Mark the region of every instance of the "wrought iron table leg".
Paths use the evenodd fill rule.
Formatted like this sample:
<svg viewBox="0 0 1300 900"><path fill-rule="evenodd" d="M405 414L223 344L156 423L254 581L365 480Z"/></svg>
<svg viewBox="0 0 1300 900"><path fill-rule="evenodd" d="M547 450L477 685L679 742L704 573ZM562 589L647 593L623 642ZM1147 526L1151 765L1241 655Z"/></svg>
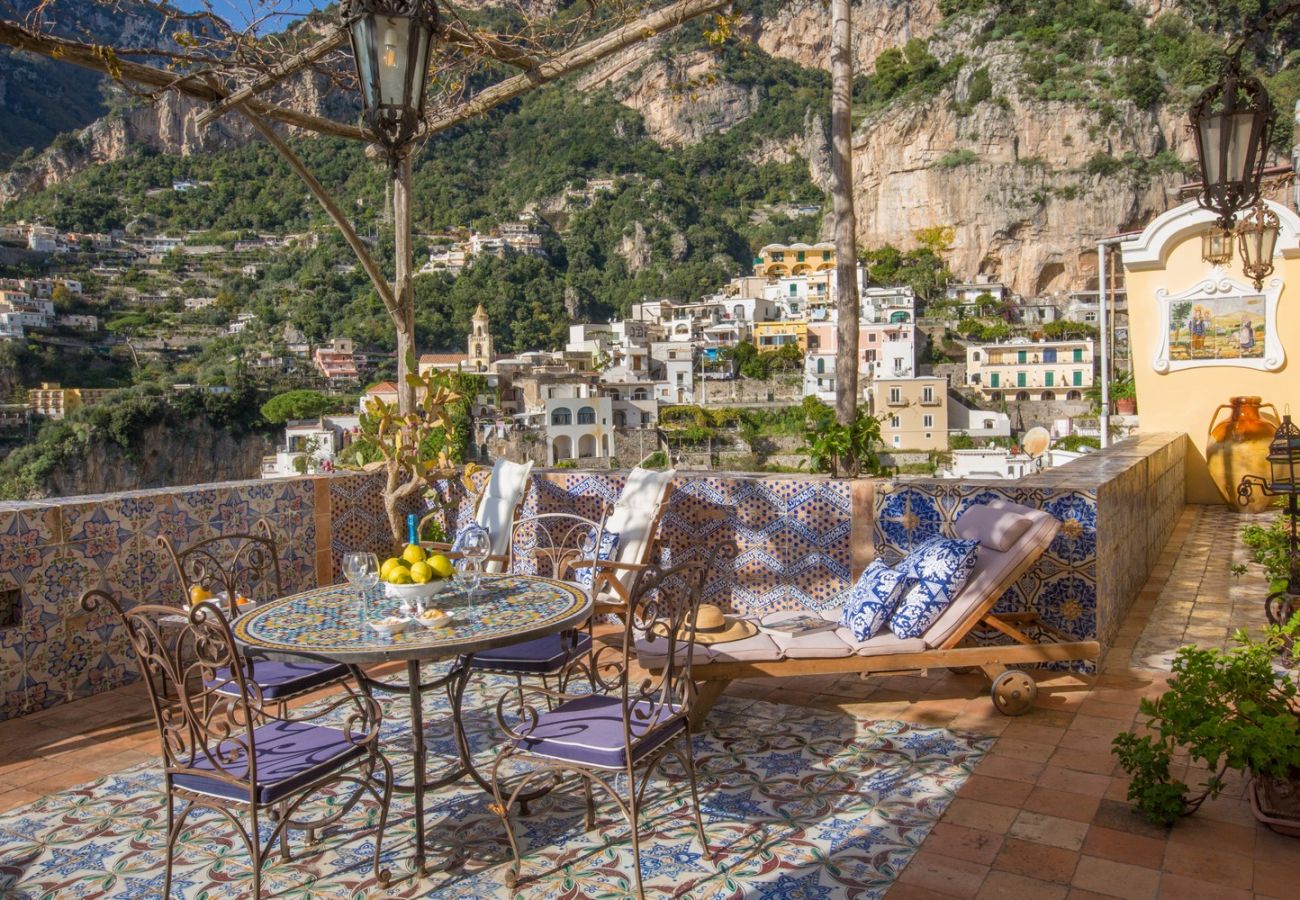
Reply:
<svg viewBox="0 0 1300 900"><path fill-rule="evenodd" d="M416 849L415 854L415 870L420 875L426 874L424 804L426 765L426 749L423 732L423 712L419 662L411 659L407 664L407 672L413 745L413 765L412 788L413 795Z"/></svg>

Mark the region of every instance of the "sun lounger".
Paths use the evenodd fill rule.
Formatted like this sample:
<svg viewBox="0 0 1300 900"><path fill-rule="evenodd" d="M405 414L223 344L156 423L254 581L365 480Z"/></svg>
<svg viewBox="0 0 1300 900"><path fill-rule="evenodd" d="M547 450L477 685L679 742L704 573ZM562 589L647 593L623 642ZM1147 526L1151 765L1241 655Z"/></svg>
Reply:
<svg viewBox="0 0 1300 900"><path fill-rule="evenodd" d="M522 503L529 484L532 462L521 464L498 458L495 462L488 481L475 509L475 521L488 531L491 549L483 570L492 574L506 571L512 524ZM454 559L460 556L451 549L451 543L423 541L421 545L428 549L442 552ZM441 521L442 512L436 510L425 515L418 524L421 532L428 521Z"/></svg>
<svg viewBox="0 0 1300 900"><path fill-rule="evenodd" d="M902 641L887 630L863 643L846 627L798 637L763 631L744 640L696 648L692 671L699 688L698 714L701 719L729 682L745 678L843 673L879 673L935 668L979 667L993 680L992 697L996 708L1008 715L1019 715L1031 709L1038 690L1031 676L1009 666L1095 659L1101 655L1098 641L1077 641L1055 630L1032 612L993 614L995 604L1043 555L1060 529L1060 522L1046 512L998 501L989 506L1032 519L1029 528L1004 552L982 543L973 573L948 609L921 637ZM638 639L639 663L654 672L662 666L666 641ZM997 631L1011 639L1012 644L965 645L974 630ZM758 619L761 628L802 613L785 611ZM1025 632L1032 627L1062 640L1040 644ZM828 621L839 621L841 609L837 607L819 612Z"/></svg>

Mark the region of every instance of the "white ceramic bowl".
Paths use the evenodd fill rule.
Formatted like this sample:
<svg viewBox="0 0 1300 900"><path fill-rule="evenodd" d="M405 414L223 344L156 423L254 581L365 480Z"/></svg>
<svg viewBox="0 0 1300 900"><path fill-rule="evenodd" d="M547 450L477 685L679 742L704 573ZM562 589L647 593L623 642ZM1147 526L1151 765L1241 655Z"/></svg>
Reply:
<svg viewBox="0 0 1300 900"><path fill-rule="evenodd" d="M446 591L451 585L452 580L448 578L421 584L398 585L384 582L385 595L392 599L410 602L427 599Z"/></svg>
<svg viewBox="0 0 1300 900"><path fill-rule="evenodd" d="M410 619L399 617L387 617L387 618L368 621L368 625L375 631L385 635L391 636L402 632L410 623Z"/></svg>
<svg viewBox="0 0 1300 900"><path fill-rule="evenodd" d="M415 615L411 620L426 628L433 629L445 627L453 620L454 616L451 612L439 610L439 616L421 615Z"/></svg>

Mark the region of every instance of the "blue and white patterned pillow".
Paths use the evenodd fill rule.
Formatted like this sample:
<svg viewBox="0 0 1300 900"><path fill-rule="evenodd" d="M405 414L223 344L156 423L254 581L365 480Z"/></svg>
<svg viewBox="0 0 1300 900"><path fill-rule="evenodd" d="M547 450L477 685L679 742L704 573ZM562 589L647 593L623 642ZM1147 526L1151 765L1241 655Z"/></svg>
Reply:
<svg viewBox="0 0 1300 900"><path fill-rule="evenodd" d="M936 537L916 547L898 567L909 580L909 585L890 619L890 629L900 639L919 638L937 621L966 583L975 565L979 546L979 541Z"/></svg>
<svg viewBox="0 0 1300 900"><path fill-rule="evenodd" d="M851 590L842 612L840 624L850 629L858 641L869 640L884 628L909 583L904 573L899 569L892 568L877 558L870 563Z"/></svg>
<svg viewBox="0 0 1300 900"><path fill-rule="evenodd" d="M620 536L617 532L603 531L601 535L600 544L595 554L595 559L601 561L610 561L614 559ZM576 582L588 588L592 586L594 579L593 566L583 566L572 569L572 576ZM584 543L591 544L590 534Z"/></svg>

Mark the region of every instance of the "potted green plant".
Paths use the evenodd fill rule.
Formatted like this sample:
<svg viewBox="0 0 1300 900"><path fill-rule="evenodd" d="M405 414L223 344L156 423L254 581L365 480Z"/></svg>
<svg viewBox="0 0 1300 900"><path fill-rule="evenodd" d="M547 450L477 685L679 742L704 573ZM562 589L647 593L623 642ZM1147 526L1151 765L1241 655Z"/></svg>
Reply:
<svg viewBox="0 0 1300 900"><path fill-rule="evenodd" d="M1252 776L1252 800L1258 819L1282 833L1300 834L1300 696L1293 672L1276 665L1278 655L1287 651L1300 624L1300 616L1283 626L1269 626L1262 639L1253 639L1240 629L1233 636L1234 645L1226 650L1185 645L1176 653L1167 692L1155 700L1143 699L1140 710L1148 719L1144 734L1126 733L1116 736L1112 747L1123 769L1133 777L1127 795L1150 821L1169 826L1224 789L1224 775L1231 769ZM1207 769L1208 777L1193 789L1175 774L1175 759L1179 750Z"/></svg>
<svg viewBox="0 0 1300 900"><path fill-rule="evenodd" d="M1116 413L1120 415L1134 415L1136 411L1136 389L1131 373L1122 373L1114 378L1110 385L1109 393L1115 404Z"/></svg>

